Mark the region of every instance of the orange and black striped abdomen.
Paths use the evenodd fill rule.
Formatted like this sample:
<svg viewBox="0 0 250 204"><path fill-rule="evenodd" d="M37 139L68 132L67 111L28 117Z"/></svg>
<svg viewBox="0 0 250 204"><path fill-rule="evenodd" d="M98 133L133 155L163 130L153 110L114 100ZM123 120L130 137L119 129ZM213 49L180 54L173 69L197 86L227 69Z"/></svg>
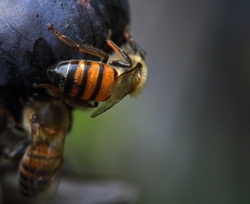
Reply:
<svg viewBox="0 0 250 204"><path fill-rule="evenodd" d="M57 66L54 70L54 75L53 84L59 87L59 88L64 94L84 100L97 101L95 102L103 101L107 100L110 96L111 89L114 84L115 80L117 76L117 71L111 67L102 63L90 61L76 60L72 60L65 62L63 62Z"/></svg>
<svg viewBox="0 0 250 204"><path fill-rule="evenodd" d="M20 164L19 171L19 184L20 192L25 195L29 197L35 196L40 193L46 190L50 185L53 179L56 174L60 169L62 164L62 152L58 149L54 149L50 148L48 144L44 142L40 142L35 145L29 146L26 151Z"/></svg>

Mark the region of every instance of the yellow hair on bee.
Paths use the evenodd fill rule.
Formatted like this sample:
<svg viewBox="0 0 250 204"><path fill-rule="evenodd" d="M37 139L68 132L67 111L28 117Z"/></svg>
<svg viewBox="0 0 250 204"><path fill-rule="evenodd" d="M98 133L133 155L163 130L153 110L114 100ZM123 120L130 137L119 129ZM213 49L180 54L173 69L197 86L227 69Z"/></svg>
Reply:
<svg viewBox="0 0 250 204"><path fill-rule="evenodd" d="M141 68L138 69L137 75L135 80L137 81L133 87L130 94L133 97L137 96L141 91L143 87L144 87L147 80L148 71L147 68L145 61L138 55L130 55L131 58L135 65L136 64L141 64Z"/></svg>

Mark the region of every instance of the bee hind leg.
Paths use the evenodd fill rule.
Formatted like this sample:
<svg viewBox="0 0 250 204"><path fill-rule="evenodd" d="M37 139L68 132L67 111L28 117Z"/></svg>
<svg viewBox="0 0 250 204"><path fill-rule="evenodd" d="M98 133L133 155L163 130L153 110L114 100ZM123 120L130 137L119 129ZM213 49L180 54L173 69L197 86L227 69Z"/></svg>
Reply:
<svg viewBox="0 0 250 204"><path fill-rule="evenodd" d="M75 49L79 52L81 52L85 53L99 57L103 59L102 62L106 63L108 61L109 55L106 53L102 51L102 50L87 44L80 44L74 41L68 37L64 35L55 29L52 24L48 24L48 29L54 33L60 40L69 46Z"/></svg>
<svg viewBox="0 0 250 204"><path fill-rule="evenodd" d="M41 88L46 89L46 92L50 95L55 97L62 96L63 94L61 90L57 87L53 85L49 84L34 84L33 87L36 88Z"/></svg>
<svg viewBox="0 0 250 204"><path fill-rule="evenodd" d="M13 147L15 148L9 148L7 147L3 148L3 152L5 159L12 160L14 161L19 159L20 158L21 158L25 151L28 145L30 145L31 141L29 140L25 140L19 143L15 146Z"/></svg>
<svg viewBox="0 0 250 204"><path fill-rule="evenodd" d="M107 36L107 40L106 40L109 47L110 47L117 53L123 57L125 61L115 60L110 63L113 65L123 67L132 67L132 61L129 55L122 49L115 44L111 39L111 35L112 33L110 29L109 32Z"/></svg>
<svg viewBox="0 0 250 204"><path fill-rule="evenodd" d="M98 106L98 102L95 102L83 100L77 99L73 97L68 96L67 98L66 96L65 103L68 105L72 107L81 107L90 108L94 108Z"/></svg>

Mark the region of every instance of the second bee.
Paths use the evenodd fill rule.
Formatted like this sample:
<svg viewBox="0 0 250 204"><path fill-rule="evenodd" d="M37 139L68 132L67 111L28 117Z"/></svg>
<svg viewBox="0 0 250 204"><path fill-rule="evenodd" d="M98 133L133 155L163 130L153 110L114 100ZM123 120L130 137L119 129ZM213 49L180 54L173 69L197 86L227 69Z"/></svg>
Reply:
<svg viewBox="0 0 250 204"><path fill-rule="evenodd" d="M27 148L21 161L19 168L19 185L21 193L29 197L37 196L47 190L51 186L58 175L63 162L63 156L64 142L66 134L70 128L71 120L70 110L68 108L63 102L55 99L46 99L48 100L31 101L30 104L25 107L23 115L23 127L31 136L31 144Z"/></svg>

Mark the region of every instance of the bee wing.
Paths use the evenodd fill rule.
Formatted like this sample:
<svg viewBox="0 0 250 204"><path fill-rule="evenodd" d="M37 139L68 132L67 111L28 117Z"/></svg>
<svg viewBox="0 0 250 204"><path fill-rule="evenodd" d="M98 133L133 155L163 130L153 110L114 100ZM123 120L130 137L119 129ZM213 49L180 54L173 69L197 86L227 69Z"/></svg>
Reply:
<svg viewBox="0 0 250 204"><path fill-rule="evenodd" d="M20 165L19 175L20 189L23 194L29 197L33 197L34 196L52 198L56 193L59 181L60 170L62 165L62 156L63 146L61 143L56 149L51 147L45 141L40 141L39 143L33 144L27 149L22 161Z"/></svg>
<svg viewBox="0 0 250 204"><path fill-rule="evenodd" d="M109 99L104 102L97 110L92 113L91 117L93 118L97 116L106 111L112 107L116 104L128 94L130 93L134 83L133 84L134 76L129 72L125 72L119 76L116 81L111 91L111 95Z"/></svg>
<svg viewBox="0 0 250 204"><path fill-rule="evenodd" d="M91 117L94 118L106 111L112 107L122 99L116 100L118 101L113 101L110 99L109 99L103 103L98 109L91 114Z"/></svg>
<svg viewBox="0 0 250 204"><path fill-rule="evenodd" d="M59 185L60 179L60 171L56 171L58 172L55 172L53 176L50 179L50 184L43 194L41 194L41 197L44 199L45 196L47 199L53 199L56 195Z"/></svg>
<svg viewBox="0 0 250 204"><path fill-rule="evenodd" d="M48 199L54 198L56 194L59 185L60 179L60 172L63 162L63 140L62 143L57 146L55 150L55 147L51 147L49 146L48 152L47 158L39 168L38 171L44 171L44 172L43 178L44 180L47 184L45 191L40 193L42 194L39 196L44 198L44 197ZM45 169L44 168L49 168L51 169L47 172L43 170Z"/></svg>

